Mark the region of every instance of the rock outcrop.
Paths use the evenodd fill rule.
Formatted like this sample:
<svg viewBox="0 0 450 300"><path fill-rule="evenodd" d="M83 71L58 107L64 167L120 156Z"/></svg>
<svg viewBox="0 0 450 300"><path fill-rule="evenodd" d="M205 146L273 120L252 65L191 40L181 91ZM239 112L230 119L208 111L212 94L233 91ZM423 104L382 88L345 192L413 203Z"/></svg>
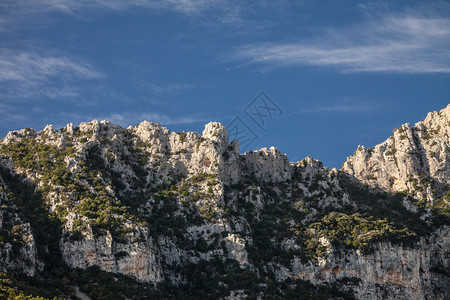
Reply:
<svg viewBox="0 0 450 300"><path fill-rule="evenodd" d="M450 248L449 227L435 232L426 239L422 239L413 247L404 247L397 245L393 245L389 242L377 243L374 247L373 253L364 255L359 251L349 251L342 255L336 255L333 248L326 259L317 264L304 264L298 259L294 260L291 271L282 275L311 281L317 285L324 282L333 283L337 281L351 278L359 280L354 289L356 298L361 299L445 299L447 294L448 280L444 274L436 272L435 268L447 268L449 261L444 257L448 257Z"/></svg>
<svg viewBox="0 0 450 300"><path fill-rule="evenodd" d="M29 222L24 222L20 217L18 213L18 209L7 195L8 189L2 177L0 176L0 238L0 272L24 273L29 276L33 276L38 272L43 270L44 264L38 256L35 238L32 232L31 227Z"/></svg>
<svg viewBox="0 0 450 300"><path fill-rule="evenodd" d="M431 112L424 120L417 123L413 126L407 123L394 130L393 135L386 141L374 147L373 149L359 146L354 155L348 158L341 170L352 175L362 182L393 192L405 192L418 199L425 199L431 202L442 197L444 193L450 189L450 104L439 112Z"/></svg>
<svg viewBox="0 0 450 300"><path fill-rule="evenodd" d="M157 123L144 122L126 129L106 121L94 121L56 130L50 125L40 132L30 129L11 132L1 141L0 160L1 171L0 184L0 225L1 233L0 269L10 274L23 273L29 276L49 276L48 270L61 263L75 270L83 269L88 274L103 271L114 276L125 275L156 298L208 295L225 299L258 298L295 298L302 293L318 297L355 297L359 299L448 299L450 243L448 210L450 197L449 139L450 105L441 111L432 113L412 127L408 123L395 130L393 136L373 149L362 146L345 162L341 170L325 168L321 162L310 157L294 164L275 147L239 154L239 141L229 141L225 126L215 122L207 123L202 134L191 132L173 132ZM91 285L103 288L94 275L90 283L74 289L89 294ZM125 286L121 291L124 298L131 296Z"/></svg>

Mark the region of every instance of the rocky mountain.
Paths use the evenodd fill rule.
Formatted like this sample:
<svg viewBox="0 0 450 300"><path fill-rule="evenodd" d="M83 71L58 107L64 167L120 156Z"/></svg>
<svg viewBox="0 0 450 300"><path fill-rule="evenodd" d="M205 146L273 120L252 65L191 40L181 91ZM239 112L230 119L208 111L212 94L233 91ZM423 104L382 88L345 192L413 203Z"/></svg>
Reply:
<svg viewBox="0 0 450 300"><path fill-rule="evenodd" d="M83 299L205 298L224 299L331 299L448 299L450 243L449 234L449 154L450 105L439 112L433 112L413 127L406 124L395 130L393 136L373 149L362 146L345 162L341 170L327 168L312 157L293 163L275 147L240 154L238 141L228 141L226 127L211 121L201 135L194 132L172 132L158 124L146 122L126 129L106 121L83 123L76 127L71 124L57 131L50 125L40 132L27 128L9 133L1 140L0 161L0 293L4 297L23 295Z"/></svg>
<svg viewBox="0 0 450 300"><path fill-rule="evenodd" d="M354 155L348 158L342 167L342 171L354 176L364 183L392 192L404 192L414 198L432 202L442 198L450 185L450 154L449 147L450 125L450 105L438 112L432 112L423 120L412 126L408 123L393 131L393 135L386 141L376 146L372 149L360 145Z"/></svg>

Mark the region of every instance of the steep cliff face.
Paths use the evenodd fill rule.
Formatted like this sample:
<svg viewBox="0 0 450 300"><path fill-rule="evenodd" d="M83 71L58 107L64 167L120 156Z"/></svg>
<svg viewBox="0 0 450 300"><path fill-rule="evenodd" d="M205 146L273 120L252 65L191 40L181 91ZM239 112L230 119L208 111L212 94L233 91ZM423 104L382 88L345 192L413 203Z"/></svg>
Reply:
<svg viewBox="0 0 450 300"><path fill-rule="evenodd" d="M42 262L38 259L34 237L31 231L30 223L24 223L14 211L14 207L7 206L8 200L4 192L0 195L1 199L2 210L0 211L1 217L0 224L0 228L2 231L2 236L0 258L0 269L4 272L14 272L19 270L29 276L35 275L37 271L42 270Z"/></svg>
<svg viewBox="0 0 450 300"><path fill-rule="evenodd" d="M89 227L82 239L77 241L63 240L61 244L61 249L64 260L72 267L84 269L93 265L98 266L103 270L109 272L118 273L135 277L138 281L155 282L160 282L162 278L162 274L161 258L151 238L144 232L137 236L129 237L126 243L115 241L109 232L103 235L98 236L94 235L93 230Z"/></svg>
<svg viewBox="0 0 450 300"><path fill-rule="evenodd" d="M106 276L101 270L114 276L125 275L136 280L131 284L117 276L114 280L123 298L202 296L231 299L246 297L334 297L368 299L444 299L448 297L449 223L449 107L431 114L413 127L404 125L387 141L370 150L361 146L346 162L341 171L324 167L321 162L310 157L293 164L275 147L240 154L238 141L229 141L225 127L215 121L207 124L202 134L187 132L172 132L158 124L146 122L126 129L106 121L83 123L76 127L70 124L58 131L50 125L40 132L30 129L11 132L2 140L0 154L1 176L9 180L0 181L2 243L0 266L7 273L21 272L46 278L56 266L64 264L73 270L63 275L86 293L98 296L98 288L106 295L111 291L98 279ZM132 285L141 286L140 291L127 289ZM16 247L11 241L23 239ZM79 269L86 270L77 278ZM19 253L13 260L10 253ZM64 295L71 295L70 287Z"/></svg>
<svg viewBox="0 0 450 300"><path fill-rule="evenodd" d="M380 187L388 191L397 192L403 191L418 199L425 199L432 202L442 197L450 188L450 104L439 112L432 112L423 120L412 126L408 123L393 131L393 135L386 141L376 146L372 149L359 146L354 155L348 158L342 167L343 171L354 176L361 181L375 187Z"/></svg>
<svg viewBox="0 0 450 300"><path fill-rule="evenodd" d="M20 201L14 193L7 186L0 175L0 264L0 269L2 272L23 273L31 277L43 269L43 263L38 256L35 238L29 222L24 222L22 218L20 209L15 205L14 201Z"/></svg>
<svg viewBox="0 0 450 300"><path fill-rule="evenodd" d="M369 254L364 254L357 250L348 251L343 255L339 255L326 239L321 240L322 244L329 247L326 259L321 260L319 264L303 263L299 260L293 260L292 269L282 275L296 278L300 278L318 284L325 282L332 283L351 278L358 280L353 289L357 299L445 299L447 295L448 279L444 273L436 272L436 268L447 268L449 262L447 258L450 245L449 236L449 228L435 231L427 239L423 238L412 247L406 247L399 245L394 245L389 242L380 242L373 245L373 252Z"/></svg>

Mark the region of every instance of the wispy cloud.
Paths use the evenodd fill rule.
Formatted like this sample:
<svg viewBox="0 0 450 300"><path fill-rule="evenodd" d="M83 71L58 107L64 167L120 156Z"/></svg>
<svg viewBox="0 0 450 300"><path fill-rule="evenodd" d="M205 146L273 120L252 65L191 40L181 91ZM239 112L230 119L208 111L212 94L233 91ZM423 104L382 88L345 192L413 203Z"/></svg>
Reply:
<svg viewBox="0 0 450 300"><path fill-rule="evenodd" d="M196 86L195 84L175 83L147 83L142 85L151 92L154 93L158 94L167 93L171 93L181 91L183 90L195 88Z"/></svg>
<svg viewBox="0 0 450 300"><path fill-rule="evenodd" d="M74 87L70 86L70 82L77 80L92 80L104 77L102 73L89 64L77 59L62 55L44 55L35 51L20 51L8 49L0 49L0 94L5 97L20 98L24 98L36 95L41 95L52 98L61 97L70 97L78 95L76 86Z"/></svg>
<svg viewBox="0 0 450 300"><path fill-rule="evenodd" d="M342 30L326 29L321 32L321 37L292 43L262 43L250 44L239 47L226 61L235 61L245 64L257 64L261 66L260 71L267 71L277 68L295 66L308 66L331 67L343 72L388 72L411 73L450 73L450 18L428 18L413 16L391 16L383 18L382 21L359 24L353 28L347 28Z"/></svg>
<svg viewBox="0 0 450 300"><path fill-rule="evenodd" d="M2 117L0 120L0 124L4 124L12 122L22 121L27 119L27 118L26 114L19 112L12 106L8 104L4 103L0 103L0 114Z"/></svg>
<svg viewBox="0 0 450 300"><path fill-rule="evenodd" d="M87 79L103 77L101 73L97 71L91 66L85 63L78 61L74 61L68 57L60 56L43 56L36 53L28 52L20 52L4 49L0 49L0 81L9 80L29 81L32 80L45 80L50 77L63 75L70 77L77 77Z"/></svg>
<svg viewBox="0 0 450 300"><path fill-rule="evenodd" d="M188 15L196 15L207 10L217 9L224 10L229 9L230 3L225 0L125 0L43 0L37 1L29 0L19 0L17 3L23 7L28 7L31 9L41 11L58 11L69 14L77 14L85 10L104 9L119 11L130 9L139 8L158 10L170 10L179 12Z"/></svg>
<svg viewBox="0 0 450 300"><path fill-rule="evenodd" d="M149 112L127 111L128 112L104 114L82 114L75 112L71 113L69 112L62 112L55 118L48 118L46 114L42 122L48 122L52 123L57 127L65 126L69 122L76 124L83 122L88 122L94 120L106 120L124 127L133 126L144 121L154 122L158 122L164 126L179 124L188 124L200 122L204 122L204 119L194 116L171 116L154 112Z"/></svg>
<svg viewBox="0 0 450 300"><path fill-rule="evenodd" d="M0 138L7 133L1 131L8 128L20 129L24 127L31 127L37 129L43 128L48 124L52 124L57 128L63 127L68 123L79 124L82 122L89 122L93 120L106 120L124 127L133 126L140 123L145 120L151 122L158 122L164 126L180 124L188 124L200 122L205 122L205 119L198 116L181 116L169 115L153 112L125 111L127 112L105 114L99 113L83 113L77 112L61 111L56 114L48 114L48 110L35 107L25 110L6 104L0 103L0 112L3 116L0 120Z"/></svg>
<svg viewBox="0 0 450 300"><path fill-rule="evenodd" d="M103 114L82 114L75 112L72 113L68 112L61 112L56 120L56 121L60 120L64 122L70 121L74 123L87 122L95 119L98 120L106 120L123 126L136 125L143 121L158 122L164 125L183 124L188 124L205 121L204 119L197 116L171 116L155 112L126 111L127 112ZM53 121L56 118L52 118Z"/></svg>
<svg viewBox="0 0 450 300"><path fill-rule="evenodd" d="M31 22L38 20L32 16L38 15L40 21L44 21L46 12L57 12L84 18L89 17L85 12L91 12L100 13L110 11L146 10L159 13L173 12L193 18L197 22L203 22L209 26L213 26L219 24L225 24L241 28L246 27L260 27L263 20L260 19L260 12L264 11L275 12L279 14L289 12L289 7L302 5L304 1L292 0L277 2L266 0L255 1L247 0L236 1L220 0L41 0L37 1L33 0L18 0L14 1L9 1L3 6L9 10L10 14L14 16L7 19L11 22L15 19L20 19L20 23ZM257 22L248 22L247 17L251 15L256 16Z"/></svg>
<svg viewBox="0 0 450 300"><path fill-rule="evenodd" d="M133 125L137 124L145 120L152 122L158 122L164 125L181 124L187 124L199 122L204 120L194 116L170 116L162 114L148 112L150 113L132 112L125 112L123 113L116 113L103 116L99 119L104 119L124 126Z"/></svg>
<svg viewBox="0 0 450 300"><path fill-rule="evenodd" d="M371 113L382 110L385 105L377 101L359 101L348 99L340 101L338 101L335 103L323 104L315 107L309 108L303 108L295 113L303 114L310 113Z"/></svg>

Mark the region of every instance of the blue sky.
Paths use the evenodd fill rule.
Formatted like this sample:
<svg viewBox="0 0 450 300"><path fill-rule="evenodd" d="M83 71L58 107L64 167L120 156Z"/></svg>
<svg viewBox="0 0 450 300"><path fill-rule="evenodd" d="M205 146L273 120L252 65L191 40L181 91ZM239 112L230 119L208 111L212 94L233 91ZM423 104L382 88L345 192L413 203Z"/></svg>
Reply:
<svg viewBox="0 0 450 300"><path fill-rule="evenodd" d="M295 162L310 154L330 167L338 167L361 143L369 147L381 142L391 135L393 129L406 122L414 123L424 118L429 111L443 109L450 101L450 2L443 1L308 1L138 0L2 0L0 7L0 135L5 136L8 131L28 127L40 130L50 123L59 128L70 122L77 124L95 119L106 119L126 127L146 120L160 123L174 131L202 131L205 123L217 121L247 129L242 139L252 133L251 143L244 150L275 146ZM255 99L262 91L270 98L265 100Z"/></svg>

